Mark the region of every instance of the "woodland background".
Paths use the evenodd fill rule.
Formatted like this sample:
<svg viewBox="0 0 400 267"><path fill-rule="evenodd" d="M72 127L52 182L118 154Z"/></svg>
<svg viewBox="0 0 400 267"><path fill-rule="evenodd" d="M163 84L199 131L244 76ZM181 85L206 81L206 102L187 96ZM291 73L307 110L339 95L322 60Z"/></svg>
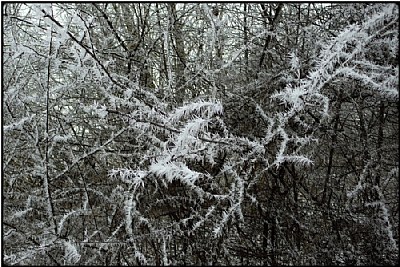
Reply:
<svg viewBox="0 0 400 267"><path fill-rule="evenodd" d="M10 265L308 265L393 265L399 262L399 107L398 6L390 3L115 3L104 3L62 3L46 4L2 3L2 129L3 263Z"/></svg>

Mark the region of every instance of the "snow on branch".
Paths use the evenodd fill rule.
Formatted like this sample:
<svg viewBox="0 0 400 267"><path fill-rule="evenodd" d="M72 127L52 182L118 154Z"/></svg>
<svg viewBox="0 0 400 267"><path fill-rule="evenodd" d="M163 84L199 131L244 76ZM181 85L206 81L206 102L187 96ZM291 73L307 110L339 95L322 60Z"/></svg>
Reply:
<svg viewBox="0 0 400 267"><path fill-rule="evenodd" d="M123 182L134 185L133 186L135 191L140 187L144 187L144 183L143 179L147 174L147 172L138 170L127 169L123 168L116 168L118 169L113 169L109 172L109 176L113 178L119 177Z"/></svg>
<svg viewBox="0 0 400 267"><path fill-rule="evenodd" d="M76 213L79 213L79 210L74 210L72 211L71 211L66 214L64 214L60 221L59 221L57 230L57 234L60 235L64 226L65 221L72 215Z"/></svg>
<svg viewBox="0 0 400 267"><path fill-rule="evenodd" d="M335 76L341 74L346 77L350 77L360 81L367 86L387 98L397 100L399 96L398 87L398 69L396 70L394 75L391 75L387 78L382 81L378 81L374 79L373 75L361 72L356 70L355 68L344 67L339 69L335 72ZM383 73L387 74L388 72Z"/></svg>
<svg viewBox="0 0 400 267"><path fill-rule="evenodd" d="M214 102L208 101L199 101L201 102L196 102L188 104L182 107L177 108L174 113L169 116L169 120L172 124L180 121L184 119L189 119L196 116L209 119L216 115L222 115L223 111L223 105L218 101Z"/></svg>
<svg viewBox="0 0 400 267"><path fill-rule="evenodd" d="M80 260L81 256L78 251L75 245L69 241L65 241L64 244L65 253L64 256L65 259L67 264L75 264Z"/></svg>
<svg viewBox="0 0 400 267"><path fill-rule="evenodd" d="M164 176L168 182L172 182L174 180L179 180L186 184L192 185L199 179L202 174L191 170L182 162L170 162L160 161L152 164L149 168L150 172L151 172L158 176Z"/></svg>
<svg viewBox="0 0 400 267"><path fill-rule="evenodd" d="M200 118L195 118L194 120L187 122L184 126L180 131L179 135L172 140L171 141L175 143L174 151L179 152L182 154L186 154L188 149L191 148L197 149L201 144L197 138L201 133L205 133L208 127L209 120L204 119Z"/></svg>
<svg viewBox="0 0 400 267"><path fill-rule="evenodd" d="M279 158L280 163L281 162L290 162L306 166L309 166L313 164L313 161L306 157L301 155L285 155Z"/></svg>
<svg viewBox="0 0 400 267"><path fill-rule="evenodd" d="M31 121L35 116L36 115L30 115L32 116L22 118L22 119L16 122L14 122L9 125L2 126L4 131L5 132L13 130L22 130L24 124Z"/></svg>
<svg viewBox="0 0 400 267"><path fill-rule="evenodd" d="M315 68L307 77L301 81L299 85L293 88L289 85L281 92L276 93L271 97L279 100L284 104L292 107L292 110L299 111L304 108L304 103L311 99L323 89L324 85L335 79L340 74L344 74L361 80L365 83L380 91L384 95L394 98L398 98L398 82L394 81L393 77L398 78L398 72L388 78L383 82L376 81L371 78L371 74L368 70L363 73L354 71L355 62L367 62L366 56L373 46L370 46L379 35L383 33L398 22L398 18L397 9L392 5L383 10L361 25L350 25L324 47L320 55ZM381 75L386 75L384 71ZM376 74L372 72L372 77ZM323 102L328 102L324 98ZM328 111L325 106L324 110Z"/></svg>

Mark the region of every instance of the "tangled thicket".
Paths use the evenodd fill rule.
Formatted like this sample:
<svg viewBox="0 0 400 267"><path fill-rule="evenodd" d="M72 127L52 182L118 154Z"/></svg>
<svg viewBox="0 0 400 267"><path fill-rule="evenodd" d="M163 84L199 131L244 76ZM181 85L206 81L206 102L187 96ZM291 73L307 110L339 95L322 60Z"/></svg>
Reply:
<svg viewBox="0 0 400 267"><path fill-rule="evenodd" d="M40 4L6 3L3 7L3 262L12 265L200 265L395 265L398 259L399 171L398 8L395 4L248 3L235 4L221 3L74 3Z"/></svg>

